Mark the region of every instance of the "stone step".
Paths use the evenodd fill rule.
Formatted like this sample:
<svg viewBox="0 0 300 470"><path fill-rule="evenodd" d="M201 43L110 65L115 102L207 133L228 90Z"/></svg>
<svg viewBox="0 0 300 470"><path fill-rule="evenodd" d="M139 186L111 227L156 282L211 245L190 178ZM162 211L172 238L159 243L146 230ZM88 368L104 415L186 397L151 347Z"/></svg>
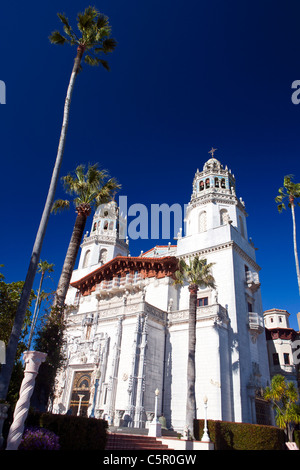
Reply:
<svg viewBox="0 0 300 470"><path fill-rule="evenodd" d="M169 447L154 437L150 437L143 435L126 434L112 433L108 433L107 442L105 450L151 450L156 449L160 450L169 449Z"/></svg>

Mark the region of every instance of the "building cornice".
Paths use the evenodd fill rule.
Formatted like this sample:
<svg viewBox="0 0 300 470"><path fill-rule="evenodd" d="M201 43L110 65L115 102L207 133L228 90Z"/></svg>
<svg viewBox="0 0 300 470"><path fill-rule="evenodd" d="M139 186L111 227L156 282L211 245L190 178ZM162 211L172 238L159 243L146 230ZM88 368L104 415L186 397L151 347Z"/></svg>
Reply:
<svg viewBox="0 0 300 470"><path fill-rule="evenodd" d="M161 278L168 276L173 276L177 268L177 258L173 256L158 258L131 257L117 256L94 271L86 275L82 278L71 283L70 285L80 290L83 295L87 295L94 291L97 284L104 280L110 280L114 277L120 276L124 276L129 273L133 275L136 271L144 278L148 278L152 277Z"/></svg>
<svg viewBox="0 0 300 470"><path fill-rule="evenodd" d="M197 250L188 254L180 255L177 257L180 258L187 259L193 256L197 256L197 255L201 257L208 254L218 251L228 249L233 249L238 252L239 255L250 265L257 271L260 271L261 269L259 265L241 248L237 244L237 243L231 240L231 241L226 242L215 246Z"/></svg>
<svg viewBox="0 0 300 470"><path fill-rule="evenodd" d="M270 329L265 327L266 337L267 340L274 340L278 339L285 340L289 340L293 341L297 338L297 333L294 329L290 328L274 328Z"/></svg>

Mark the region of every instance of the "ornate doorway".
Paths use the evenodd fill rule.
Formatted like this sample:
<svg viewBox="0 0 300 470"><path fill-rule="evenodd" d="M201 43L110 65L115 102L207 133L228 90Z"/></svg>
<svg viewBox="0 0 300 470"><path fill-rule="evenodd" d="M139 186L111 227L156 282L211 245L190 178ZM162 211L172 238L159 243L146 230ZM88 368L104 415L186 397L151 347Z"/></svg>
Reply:
<svg viewBox="0 0 300 470"><path fill-rule="evenodd" d="M77 371L74 375L73 385L71 397L70 408L72 415L84 416L86 417L90 399L91 377L92 371Z"/></svg>

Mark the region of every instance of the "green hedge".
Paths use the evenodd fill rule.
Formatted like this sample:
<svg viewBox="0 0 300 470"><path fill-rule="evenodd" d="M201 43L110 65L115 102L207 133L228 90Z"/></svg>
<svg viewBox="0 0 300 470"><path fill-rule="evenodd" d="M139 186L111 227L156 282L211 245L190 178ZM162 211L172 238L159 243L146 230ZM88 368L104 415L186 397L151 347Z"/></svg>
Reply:
<svg viewBox="0 0 300 470"><path fill-rule="evenodd" d="M216 450L285 450L285 435L283 430L276 427L259 425L244 423L238 423L222 421L216 421L208 420L208 430L211 441L213 442ZM204 420L194 420L194 431L196 440L201 440L204 426Z"/></svg>
<svg viewBox="0 0 300 470"><path fill-rule="evenodd" d="M299 449L300 449L300 430L296 430L295 432L294 430L294 439Z"/></svg>
<svg viewBox="0 0 300 470"><path fill-rule="evenodd" d="M105 449L107 434L106 430L108 426L106 421L98 419L68 415L62 415L47 413L42 413L30 412L26 421L25 427L36 426L45 428L53 432L59 436L59 442L62 450L101 450Z"/></svg>

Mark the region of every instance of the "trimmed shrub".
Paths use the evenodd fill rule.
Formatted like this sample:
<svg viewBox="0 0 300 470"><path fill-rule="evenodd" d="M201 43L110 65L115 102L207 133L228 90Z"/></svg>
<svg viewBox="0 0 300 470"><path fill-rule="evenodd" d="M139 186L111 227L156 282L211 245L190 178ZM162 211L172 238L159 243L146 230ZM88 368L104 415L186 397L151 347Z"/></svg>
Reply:
<svg viewBox="0 0 300 470"><path fill-rule="evenodd" d="M62 415L47 413L30 412L26 421L26 426L35 426L45 428L54 433L59 437L60 450L104 450L106 445L107 433L106 431L108 426L107 422L99 419L68 415Z"/></svg>
<svg viewBox="0 0 300 470"><path fill-rule="evenodd" d="M214 444L216 450L284 450L285 446L285 435L283 430L277 427L244 423L240 423L221 421L216 421L208 420L208 430L211 440ZM204 427L204 420L194 420L194 431L196 440L201 440Z"/></svg>
<svg viewBox="0 0 300 470"><path fill-rule="evenodd" d="M294 430L294 439L299 449L300 449L300 430L296 430L295 432Z"/></svg>

